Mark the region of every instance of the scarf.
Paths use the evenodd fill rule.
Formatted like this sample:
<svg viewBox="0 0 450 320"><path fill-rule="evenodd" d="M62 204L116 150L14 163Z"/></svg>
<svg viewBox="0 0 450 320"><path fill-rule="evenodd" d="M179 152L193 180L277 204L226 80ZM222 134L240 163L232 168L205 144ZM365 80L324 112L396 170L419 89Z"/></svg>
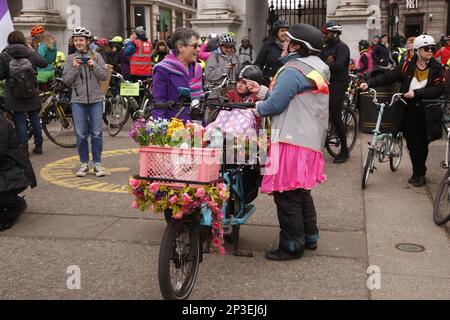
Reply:
<svg viewBox="0 0 450 320"><path fill-rule="evenodd" d="M190 92L192 99L197 99L201 97L204 93L202 87L202 69L200 65L196 62L190 65L188 70L177 58L173 52L174 51L170 51L163 61L162 61L155 66L155 68L162 68L170 73L185 77L189 84ZM194 64L194 73L193 77L191 77L189 69Z"/></svg>

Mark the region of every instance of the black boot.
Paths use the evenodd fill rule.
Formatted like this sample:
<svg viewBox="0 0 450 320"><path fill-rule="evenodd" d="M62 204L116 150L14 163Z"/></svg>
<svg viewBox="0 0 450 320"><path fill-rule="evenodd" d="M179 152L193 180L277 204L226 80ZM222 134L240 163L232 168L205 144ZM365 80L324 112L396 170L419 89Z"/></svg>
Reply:
<svg viewBox="0 0 450 320"><path fill-rule="evenodd" d="M280 249L278 249L274 251L267 251L265 255L266 259L276 261L282 261L298 259L302 258L303 254L303 250L299 250L294 252L290 252Z"/></svg>
<svg viewBox="0 0 450 320"><path fill-rule="evenodd" d="M348 151L342 150L340 154L334 159L333 163L336 164L341 164L346 163L349 159L350 156Z"/></svg>
<svg viewBox="0 0 450 320"><path fill-rule="evenodd" d="M40 144L36 144L35 147L32 152L35 154L40 155L44 154L43 153L42 147L42 143Z"/></svg>
<svg viewBox="0 0 450 320"><path fill-rule="evenodd" d="M426 185L426 183L425 176L417 176L417 180L411 184L415 187L421 187Z"/></svg>
<svg viewBox="0 0 450 320"><path fill-rule="evenodd" d="M417 183L418 179L418 176L414 174L409 178L408 183L411 184Z"/></svg>

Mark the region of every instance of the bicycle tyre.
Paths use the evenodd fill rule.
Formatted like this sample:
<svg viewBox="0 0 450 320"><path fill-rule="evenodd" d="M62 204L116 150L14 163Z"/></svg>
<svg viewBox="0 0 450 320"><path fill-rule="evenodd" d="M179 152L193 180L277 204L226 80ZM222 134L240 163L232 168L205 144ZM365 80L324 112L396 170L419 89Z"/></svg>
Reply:
<svg viewBox="0 0 450 320"><path fill-rule="evenodd" d="M77 140L73 118L71 109L69 113L71 106L67 104L59 104L55 107L52 103L41 115L42 125L42 129L47 137L51 141L57 145L64 148L77 148Z"/></svg>
<svg viewBox="0 0 450 320"><path fill-rule="evenodd" d="M371 172L375 154L373 149L369 149L364 167L363 175L362 180L362 188L363 190L366 189Z"/></svg>
<svg viewBox="0 0 450 320"><path fill-rule="evenodd" d="M445 204L450 207L449 181L450 173L448 170L440 184L437 192L433 209L433 220L435 224L440 226L445 224L450 221L450 211L448 206L444 212L444 209L441 209L441 204Z"/></svg>
<svg viewBox="0 0 450 320"><path fill-rule="evenodd" d="M108 126L108 116L111 112L112 106L112 99L108 97L106 97L105 100L105 109L103 115L103 121L106 126Z"/></svg>
<svg viewBox="0 0 450 320"><path fill-rule="evenodd" d="M356 113L349 107L345 107L343 117L344 122L347 132L347 143L350 154L352 152L356 144L358 135L358 121Z"/></svg>
<svg viewBox="0 0 450 320"><path fill-rule="evenodd" d="M396 139L394 141L392 145L390 150L391 154L389 158L390 162L390 168L392 172L396 172L398 169L401 163L403 155L403 137L399 134ZM393 154L398 154L398 156L397 157ZM398 146L398 148L395 147Z"/></svg>
<svg viewBox="0 0 450 320"><path fill-rule="evenodd" d="M342 112L342 119L347 131L347 145L350 154L356 145L358 132L358 122L356 114L349 106L345 106ZM327 133L327 137L326 141L325 146L329 154L334 158L335 158L340 154L341 150L341 143L338 136L334 124Z"/></svg>
<svg viewBox="0 0 450 320"><path fill-rule="evenodd" d="M108 117L108 133L112 138L118 135L128 120L130 115L128 105L126 101L123 97L119 97L119 98L112 106L111 111Z"/></svg>
<svg viewBox="0 0 450 320"><path fill-rule="evenodd" d="M187 300L191 294L195 284L198 273L201 256L200 248L200 223L197 219L197 214L193 215L186 216L179 220L172 219L167 226L166 230L163 237L159 253L158 266L158 274L160 289L163 298L167 300ZM171 272L173 269L178 274L182 272L185 267L188 275L182 279L173 279ZM185 252L185 248L181 248L182 242L181 235L187 234L189 243L185 244L189 251Z"/></svg>

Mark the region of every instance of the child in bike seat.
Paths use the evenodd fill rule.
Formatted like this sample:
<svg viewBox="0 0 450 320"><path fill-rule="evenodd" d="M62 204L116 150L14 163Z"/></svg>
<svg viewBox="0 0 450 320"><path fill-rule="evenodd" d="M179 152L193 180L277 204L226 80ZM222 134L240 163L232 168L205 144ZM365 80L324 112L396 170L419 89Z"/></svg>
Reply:
<svg viewBox="0 0 450 320"><path fill-rule="evenodd" d="M239 109L234 109L230 111L223 110L218 113L213 121L206 128L207 133L212 134L217 128L221 128L223 135L246 136L251 138L257 136L257 120L253 112L249 110ZM236 88L230 90L225 93L226 98L228 99L229 103L254 103L258 101L257 95L250 93L247 87L246 80L252 80L261 83L263 79L263 75L261 70L256 66L250 65L243 68L239 74Z"/></svg>
<svg viewBox="0 0 450 320"><path fill-rule="evenodd" d="M247 138L255 140L258 135L258 122L254 114L251 110L239 109L234 109L230 111L221 110L217 115L214 121L206 127L206 134L211 135L215 132L217 128L221 128L222 133L226 138L227 144L238 136L242 141ZM242 69L238 76L236 88L229 90L224 94L230 103L254 103L258 101L257 95L249 93L246 81L249 80L255 81L261 84L263 80L263 74L259 67L252 65L248 65ZM243 169L243 181L245 198L247 204L252 202L256 198L258 194L260 175L260 171L258 165L246 165ZM228 164L226 165L232 167L234 164Z"/></svg>

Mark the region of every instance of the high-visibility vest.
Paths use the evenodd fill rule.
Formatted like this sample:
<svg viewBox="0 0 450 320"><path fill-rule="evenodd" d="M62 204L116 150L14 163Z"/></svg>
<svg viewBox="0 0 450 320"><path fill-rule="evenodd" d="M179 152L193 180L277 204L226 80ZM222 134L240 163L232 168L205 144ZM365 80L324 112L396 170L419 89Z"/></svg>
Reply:
<svg viewBox="0 0 450 320"><path fill-rule="evenodd" d="M407 51L407 50L408 49L404 48L398 47L400 48L395 49L398 50L398 56L397 58L398 60L399 65L403 56Z"/></svg>
<svg viewBox="0 0 450 320"><path fill-rule="evenodd" d="M151 76L152 72L152 45L149 41L145 41L137 39L132 42L135 44L136 48L135 54L130 58L130 74L137 76Z"/></svg>
<svg viewBox="0 0 450 320"><path fill-rule="evenodd" d="M206 62L203 60L199 59L198 62L200 65L203 71L206 69Z"/></svg>
<svg viewBox="0 0 450 320"><path fill-rule="evenodd" d="M357 69L361 69L363 65L362 61L362 57L365 56L367 57L368 61L368 68L364 71L361 73L367 74L371 73L373 69L374 68L372 55L367 51L366 51L362 53L357 63Z"/></svg>
<svg viewBox="0 0 450 320"><path fill-rule="evenodd" d="M55 66L58 68L62 67L65 62L66 62L66 58L64 53L60 51L58 51L56 57L55 62Z"/></svg>

